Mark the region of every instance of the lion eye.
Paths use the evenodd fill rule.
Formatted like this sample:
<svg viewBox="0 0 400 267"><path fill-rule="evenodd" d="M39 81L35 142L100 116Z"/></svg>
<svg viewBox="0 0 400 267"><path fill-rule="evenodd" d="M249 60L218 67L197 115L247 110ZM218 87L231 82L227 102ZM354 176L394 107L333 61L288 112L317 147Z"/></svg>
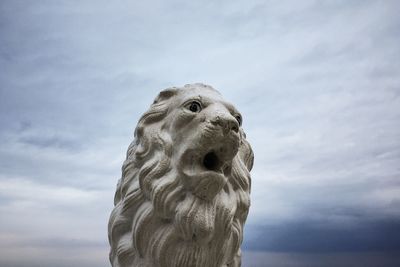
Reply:
<svg viewBox="0 0 400 267"><path fill-rule="evenodd" d="M238 121L240 127L242 124L242 117L239 115L235 115L236 120Z"/></svg>
<svg viewBox="0 0 400 267"><path fill-rule="evenodd" d="M195 101L194 101L190 103L188 108L189 108L190 111L197 113L201 111L201 106L199 102Z"/></svg>

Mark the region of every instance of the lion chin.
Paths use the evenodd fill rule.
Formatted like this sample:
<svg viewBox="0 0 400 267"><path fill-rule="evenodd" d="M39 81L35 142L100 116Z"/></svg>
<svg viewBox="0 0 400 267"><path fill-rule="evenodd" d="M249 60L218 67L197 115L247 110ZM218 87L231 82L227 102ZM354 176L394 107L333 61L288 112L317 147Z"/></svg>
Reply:
<svg viewBox="0 0 400 267"><path fill-rule="evenodd" d="M253 163L253 153L241 126L242 119L240 113L213 88L202 84L190 84L181 88L173 87L160 92L148 111L141 117L135 131L135 138L128 149L126 159L122 167L122 177L118 183L114 201L115 206L111 214L108 227L109 235L111 264L115 267L141 266L180 267L196 266L201 267L240 266L241 258L240 246L243 238L243 228L250 205L250 173Z"/></svg>

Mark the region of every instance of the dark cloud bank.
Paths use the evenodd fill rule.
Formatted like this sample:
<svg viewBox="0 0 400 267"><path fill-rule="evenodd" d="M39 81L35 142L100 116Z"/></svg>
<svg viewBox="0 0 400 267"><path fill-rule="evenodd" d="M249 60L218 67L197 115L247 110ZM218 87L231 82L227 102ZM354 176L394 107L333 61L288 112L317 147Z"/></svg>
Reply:
<svg viewBox="0 0 400 267"><path fill-rule="evenodd" d="M400 252L400 221L389 221L371 222L363 221L351 226L336 226L307 222L301 222L284 225L265 226L261 225L257 226L248 226L247 233L244 244L244 249L249 250L277 252L310 253L325 253L348 252L373 252L377 251Z"/></svg>

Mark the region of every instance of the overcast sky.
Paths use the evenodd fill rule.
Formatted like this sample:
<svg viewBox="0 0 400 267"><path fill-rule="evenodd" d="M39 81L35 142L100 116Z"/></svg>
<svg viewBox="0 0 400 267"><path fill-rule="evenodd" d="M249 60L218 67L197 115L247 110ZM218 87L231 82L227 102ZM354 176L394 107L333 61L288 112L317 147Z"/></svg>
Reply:
<svg viewBox="0 0 400 267"><path fill-rule="evenodd" d="M212 85L240 110L244 119L244 128L255 152L255 164L252 173L252 204L245 230L243 266L378 266L400 266L400 158L400 5L398 1L265 1L85 1L33 1L1 0L0 8L0 265L6 267L38 266L108 267L107 221L113 205L113 196L123 160L139 116L147 109L159 91L168 87L200 82Z"/></svg>

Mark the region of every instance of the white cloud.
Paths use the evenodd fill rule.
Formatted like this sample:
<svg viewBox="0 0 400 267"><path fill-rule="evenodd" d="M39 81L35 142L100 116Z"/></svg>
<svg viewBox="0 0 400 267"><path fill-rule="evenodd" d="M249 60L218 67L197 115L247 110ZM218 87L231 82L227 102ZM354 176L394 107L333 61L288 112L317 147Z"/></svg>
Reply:
<svg viewBox="0 0 400 267"><path fill-rule="evenodd" d="M78 206L82 203L92 203L99 198L98 192L85 191L76 188L59 186L53 186L44 184L37 184L29 179L17 179L19 178L8 179L4 177L0 177L0 194L4 197L13 199L19 201L26 202L24 201L30 202L33 206L42 204L51 205L67 205Z"/></svg>

